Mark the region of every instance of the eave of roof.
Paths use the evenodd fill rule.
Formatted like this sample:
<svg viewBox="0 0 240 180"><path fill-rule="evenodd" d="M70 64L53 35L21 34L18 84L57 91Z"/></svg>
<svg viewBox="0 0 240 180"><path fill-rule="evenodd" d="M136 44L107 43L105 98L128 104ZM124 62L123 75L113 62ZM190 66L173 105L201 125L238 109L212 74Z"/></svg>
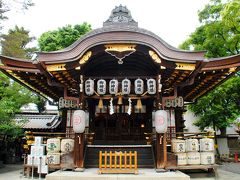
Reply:
<svg viewBox="0 0 240 180"><path fill-rule="evenodd" d="M93 30L82 37L74 43L68 47L64 49L58 51L48 52L38 52L38 57L39 61L49 62L60 62L73 61L77 59L83 55L86 51L92 47L100 44L115 43L133 43L146 45L154 49L159 55L161 57L168 60L175 61L202 61L204 58L205 51L188 51L180 50L176 48L171 46L159 37L153 33L147 30L133 26L120 26L113 25L115 26L108 26Z"/></svg>

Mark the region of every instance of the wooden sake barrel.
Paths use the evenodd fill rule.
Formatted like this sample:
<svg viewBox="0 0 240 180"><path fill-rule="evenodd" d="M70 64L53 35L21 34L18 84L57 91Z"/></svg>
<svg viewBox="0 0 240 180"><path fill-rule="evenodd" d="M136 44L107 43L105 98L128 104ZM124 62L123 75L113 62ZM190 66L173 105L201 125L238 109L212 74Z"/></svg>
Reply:
<svg viewBox="0 0 240 180"><path fill-rule="evenodd" d="M186 149L185 144L185 140L176 139L172 139L171 144L171 148L172 152L176 153L185 152Z"/></svg>
<svg viewBox="0 0 240 180"><path fill-rule="evenodd" d="M209 138L202 138L204 139L200 139L200 151L205 152L214 151L214 140Z"/></svg>
<svg viewBox="0 0 240 180"><path fill-rule="evenodd" d="M200 153L198 152L188 152L187 155L187 164L192 165L199 165L200 163Z"/></svg>
<svg viewBox="0 0 240 180"><path fill-rule="evenodd" d="M197 139L187 139L186 142L186 151L189 152L194 152L199 151L199 143Z"/></svg>
<svg viewBox="0 0 240 180"><path fill-rule="evenodd" d="M56 165L60 164L60 153L48 153L47 156L47 164L51 164Z"/></svg>
<svg viewBox="0 0 240 180"><path fill-rule="evenodd" d="M174 154L177 155L177 165L187 165L187 154L185 153L178 153Z"/></svg>
<svg viewBox="0 0 240 180"><path fill-rule="evenodd" d="M62 139L61 142L61 152L64 153L72 152L74 149L74 140L72 139Z"/></svg>
<svg viewBox="0 0 240 180"><path fill-rule="evenodd" d="M60 151L60 139L56 138L51 138L47 140L47 152L56 153Z"/></svg>
<svg viewBox="0 0 240 180"><path fill-rule="evenodd" d="M201 161L200 163L204 165L208 165L216 163L215 162L215 156L214 152L202 152L200 153Z"/></svg>

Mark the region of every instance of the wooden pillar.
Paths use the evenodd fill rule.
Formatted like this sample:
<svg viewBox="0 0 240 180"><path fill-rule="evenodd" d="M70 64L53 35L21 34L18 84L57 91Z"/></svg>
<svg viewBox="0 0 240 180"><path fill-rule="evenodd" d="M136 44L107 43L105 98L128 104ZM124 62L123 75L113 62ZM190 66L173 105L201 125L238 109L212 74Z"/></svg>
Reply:
<svg viewBox="0 0 240 180"><path fill-rule="evenodd" d="M74 161L75 167L79 168L80 169L84 168L84 141L85 137L84 132L82 133L75 133L74 142ZM82 85L82 89L80 91L79 101L80 109L85 110L85 100L83 92L83 76L80 76L80 85Z"/></svg>
<svg viewBox="0 0 240 180"><path fill-rule="evenodd" d="M84 166L84 158L83 160L84 156L84 133L78 134L80 133L75 133L74 142L74 161L75 167L79 168L83 168Z"/></svg>
<svg viewBox="0 0 240 180"><path fill-rule="evenodd" d="M162 134L157 133L156 136L156 149L157 151L156 156L157 154L156 159L156 168L159 169L164 169L166 167L167 161L167 148L166 133L160 133Z"/></svg>

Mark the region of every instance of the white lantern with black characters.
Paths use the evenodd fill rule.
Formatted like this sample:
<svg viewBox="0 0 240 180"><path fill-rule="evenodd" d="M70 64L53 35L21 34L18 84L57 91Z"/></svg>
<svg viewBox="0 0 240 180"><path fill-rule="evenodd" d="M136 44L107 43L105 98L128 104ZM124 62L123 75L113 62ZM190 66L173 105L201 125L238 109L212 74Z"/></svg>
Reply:
<svg viewBox="0 0 240 180"><path fill-rule="evenodd" d="M97 93L101 95L107 94L106 93L106 81L104 79L100 79L99 81L98 79L97 86Z"/></svg>
<svg viewBox="0 0 240 180"><path fill-rule="evenodd" d="M139 94L137 95L143 94L144 88L144 83L142 79L138 78L139 79L136 79L134 83L135 87L135 94Z"/></svg>
<svg viewBox="0 0 240 180"><path fill-rule="evenodd" d="M131 88L131 81L128 79L124 79L122 82L122 93L123 95L127 95L130 94Z"/></svg>
<svg viewBox="0 0 240 180"><path fill-rule="evenodd" d="M152 79L148 79L147 82L147 90L149 94L155 94L156 92L156 80L151 78Z"/></svg>
<svg viewBox="0 0 240 180"><path fill-rule="evenodd" d="M114 95L118 93L118 81L116 79L112 79L111 81L110 79L109 86L109 92L110 94L114 94Z"/></svg>
<svg viewBox="0 0 240 180"><path fill-rule="evenodd" d="M85 91L86 95L90 96L94 94L94 80L90 79L89 79L85 81Z"/></svg>

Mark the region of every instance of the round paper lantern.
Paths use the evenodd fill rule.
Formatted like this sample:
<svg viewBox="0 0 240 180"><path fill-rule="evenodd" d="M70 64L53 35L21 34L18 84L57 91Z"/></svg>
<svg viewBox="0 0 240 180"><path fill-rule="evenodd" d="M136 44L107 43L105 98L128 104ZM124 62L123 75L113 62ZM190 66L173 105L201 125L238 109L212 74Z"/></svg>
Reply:
<svg viewBox="0 0 240 180"><path fill-rule="evenodd" d="M94 94L94 80L90 79L89 79L85 81L85 91L86 95L90 96Z"/></svg>
<svg viewBox="0 0 240 180"><path fill-rule="evenodd" d="M154 79L148 79L147 82L147 90L149 94L155 94L156 92L156 80Z"/></svg>
<svg viewBox="0 0 240 180"><path fill-rule="evenodd" d="M155 113L155 124L156 132L159 133L163 133L167 132L167 112L164 110L157 110Z"/></svg>
<svg viewBox="0 0 240 180"><path fill-rule="evenodd" d="M124 79L122 82L122 93L123 95L127 95L130 94L131 88L131 81L128 79Z"/></svg>
<svg viewBox="0 0 240 180"><path fill-rule="evenodd" d="M85 129L85 112L82 110L76 110L75 112L74 110L73 117L73 129L75 133L83 133Z"/></svg>
<svg viewBox="0 0 240 180"><path fill-rule="evenodd" d="M117 94L118 92L118 81L116 79L112 79L111 81L110 79L109 86L109 93L112 94Z"/></svg>
<svg viewBox="0 0 240 180"><path fill-rule="evenodd" d="M139 79L136 79L134 83L135 87L135 94L139 94L137 95L143 94L144 88L144 83L142 79L138 78Z"/></svg>
<svg viewBox="0 0 240 180"><path fill-rule="evenodd" d="M98 94L102 95L106 94L106 81L104 79L100 79L99 81L98 79L97 86L97 90Z"/></svg>

